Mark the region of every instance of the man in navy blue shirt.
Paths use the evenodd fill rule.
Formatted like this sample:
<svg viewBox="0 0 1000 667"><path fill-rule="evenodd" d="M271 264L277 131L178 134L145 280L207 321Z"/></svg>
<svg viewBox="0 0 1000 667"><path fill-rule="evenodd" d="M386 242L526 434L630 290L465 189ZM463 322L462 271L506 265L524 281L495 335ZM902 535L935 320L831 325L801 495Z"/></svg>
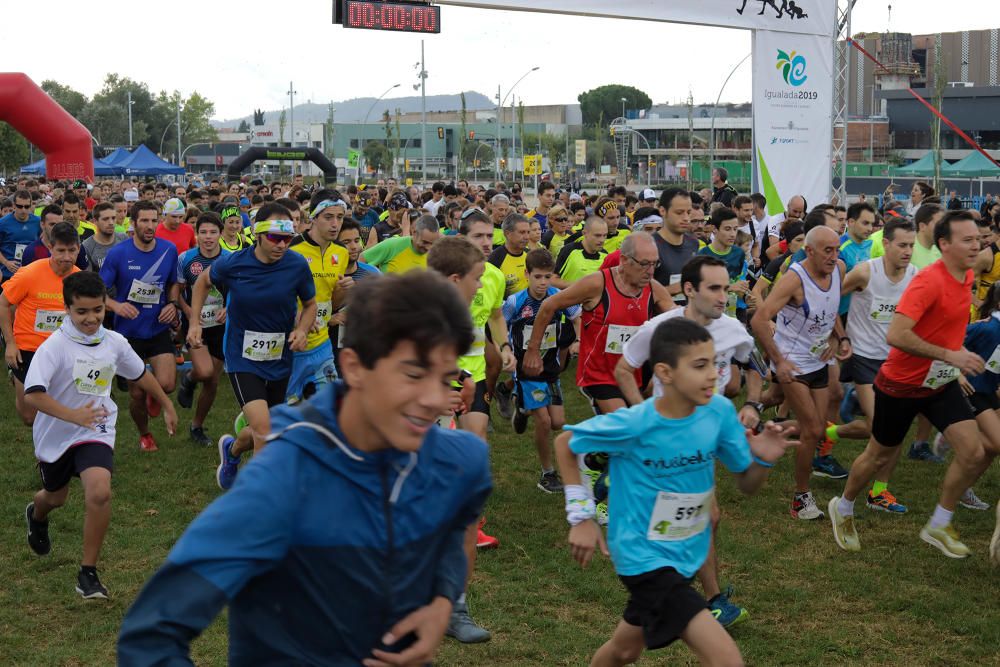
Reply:
<svg viewBox="0 0 1000 667"><path fill-rule="evenodd" d="M175 387L176 377L175 351L170 332L171 326L177 322L179 290L177 279L177 250L169 241L154 237L160 213L154 202L140 201L133 206L131 216L134 232L132 239L118 244L109 251L99 274L109 289L114 288L115 299L109 298L106 305L115 315L113 329L125 336L137 354L152 367L154 375L166 394L170 394ZM130 412L140 434L140 448L144 451L157 451L157 445L148 427L149 418L159 416L159 404L134 384L130 383Z"/></svg>
<svg viewBox="0 0 1000 667"><path fill-rule="evenodd" d="M21 265L22 256L25 249L40 236L40 218L32 214L33 203L30 194L27 190L18 190L13 197L14 211L0 219L0 274L4 281L10 278Z"/></svg>
<svg viewBox="0 0 1000 667"><path fill-rule="evenodd" d="M48 235L51 229L58 223L64 221L61 207L52 203L40 211L41 227L41 232L39 237L24 249L21 259L21 265L25 266L40 259L47 259L51 255L49 247ZM81 244L76 262L76 266L82 270L90 269L89 257Z"/></svg>
<svg viewBox="0 0 1000 667"><path fill-rule="evenodd" d="M223 350L226 368L238 402L249 425L234 436L224 434L219 441L220 464L217 470L217 482L222 489L229 489L235 480L242 453L252 449L257 452L264 447L266 437L271 431L269 409L284 402L292 367L292 352L304 351L309 330L315 324L317 307L313 277L305 256L288 250L295 233L290 211L282 205L272 202L261 207L255 219L254 230L255 242L252 246L220 258L200 274L192 289L191 310L199 313L206 300L210 289L213 285L227 294L226 329ZM204 344L200 322L191 322L187 336L189 347L196 349ZM302 312L296 324L297 298L302 304Z"/></svg>

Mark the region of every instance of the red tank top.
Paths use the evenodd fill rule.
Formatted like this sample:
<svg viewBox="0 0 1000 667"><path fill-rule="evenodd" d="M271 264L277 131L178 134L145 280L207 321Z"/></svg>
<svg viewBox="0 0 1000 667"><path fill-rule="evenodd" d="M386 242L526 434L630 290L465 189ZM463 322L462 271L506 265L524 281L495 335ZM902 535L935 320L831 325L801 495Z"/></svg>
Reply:
<svg viewBox="0 0 1000 667"><path fill-rule="evenodd" d="M621 355L624 344L650 317L653 301L651 285L646 285L637 297L626 296L617 288L610 269L602 269L601 273L604 280L604 287L600 302L592 311L584 310L581 317L581 332L580 351L577 369L577 384L581 387L597 385L617 385L614 375L614 370ZM641 369L636 369L636 381L641 387Z"/></svg>

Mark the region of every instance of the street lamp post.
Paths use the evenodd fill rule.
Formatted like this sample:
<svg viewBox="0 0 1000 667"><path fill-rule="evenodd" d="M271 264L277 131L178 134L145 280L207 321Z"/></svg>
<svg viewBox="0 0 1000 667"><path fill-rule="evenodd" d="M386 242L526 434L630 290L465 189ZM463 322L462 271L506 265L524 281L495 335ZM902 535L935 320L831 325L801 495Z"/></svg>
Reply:
<svg viewBox="0 0 1000 667"><path fill-rule="evenodd" d="M500 89L499 85L497 96L498 100L497 113L497 121L498 125L497 132L497 152L495 157L496 165L496 174L499 179L500 160L499 153L501 132L499 127L501 120L501 113L507 98L521 81L533 72L539 70L541 66L535 66L521 76L509 89L507 95L500 99ZM512 126L514 120L512 108ZM511 158L513 159L513 146Z"/></svg>
<svg viewBox="0 0 1000 667"><path fill-rule="evenodd" d="M398 83L391 86L382 93L372 104L365 115L364 120L358 134L358 164L355 184L360 183L360 177L362 172L363 160L363 138L364 128L371 112L376 104L380 101L390 92L401 85Z"/></svg>
<svg viewBox="0 0 1000 667"><path fill-rule="evenodd" d="M717 114L718 106L723 92L730 79L745 61L750 58L751 54L747 54L730 72L724 81L719 91L716 102L713 108L710 133L710 178L711 176L711 171L714 170L715 150L715 121ZM689 171L692 169L689 165Z"/></svg>
<svg viewBox="0 0 1000 667"><path fill-rule="evenodd" d="M627 100L624 96L620 100L622 104L622 118L625 119L626 117L626 111L625 107Z"/></svg>
<svg viewBox="0 0 1000 667"><path fill-rule="evenodd" d="M134 145L133 136L132 106L133 104L131 93L131 91L127 91L128 122L129 126L129 146L130 148Z"/></svg>

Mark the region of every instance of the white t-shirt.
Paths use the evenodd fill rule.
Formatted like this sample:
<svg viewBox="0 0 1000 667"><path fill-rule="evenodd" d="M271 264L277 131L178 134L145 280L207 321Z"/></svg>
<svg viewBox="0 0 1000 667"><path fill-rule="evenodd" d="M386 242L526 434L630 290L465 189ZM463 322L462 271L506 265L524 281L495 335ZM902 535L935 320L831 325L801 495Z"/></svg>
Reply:
<svg viewBox="0 0 1000 667"><path fill-rule="evenodd" d="M437 216L439 208L447 202L443 197L439 201L435 202L433 200L429 200L423 207L430 215Z"/></svg>
<svg viewBox="0 0 1000 667"><path fill-rule="evenodd" d="M730 361L734 358L741 363L746 363L754 347L753 339L739 321L730 316L724 314L719 318L710 322L707 328L713 339L715 349L718 374L716 389L718 393L722 393L732 377ZM670 310L651 319L641 326L626 343L623 349L623 356L628 364L635 368L639 368L649 360L651 339L656 328L663 322L676 317L683 317L686 309L678 307ZM654 376L654 396L661 396L662 387L658 379Z"/></svg>
<svg viewBox="0 0 1000 667"><path fill-rule="evenodd" d="M100 344L90 346L75 342L59 329L40 346L32 359L24 384L26 393L41 390L66 407L79 408L90 402L103 406L108 412L107 419L91 430L39 412L32 428L36 459L48 463L56 461L73 445L85 442L99 442L114 447L118 407L110 395L115 374L130 379L138 379L145 371L144 363L133 350L125 338L116 332L108 330Z"/></svg>

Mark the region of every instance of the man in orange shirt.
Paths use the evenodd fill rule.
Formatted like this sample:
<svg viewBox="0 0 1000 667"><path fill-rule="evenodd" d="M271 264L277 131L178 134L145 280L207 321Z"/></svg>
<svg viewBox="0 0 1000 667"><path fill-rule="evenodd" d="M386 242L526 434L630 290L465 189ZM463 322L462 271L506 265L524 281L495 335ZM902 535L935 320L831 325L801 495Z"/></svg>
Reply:
<svg viewBox="0 0 1000 667"><path fill-rule="evenodd" d="M34 352L61 325L65 310L62 282L65 277L80 270L75 265L80 248L79 233L70 223L59 222L49 231L50 255L47 261L36 261L22 268L3 284L0 296L0 329L6 342L5 359L14 379L16 409L25 424L31 427L37 412L24 402L24 381ZM11 311L15 305L16 309L12 322Z"/></svg>

